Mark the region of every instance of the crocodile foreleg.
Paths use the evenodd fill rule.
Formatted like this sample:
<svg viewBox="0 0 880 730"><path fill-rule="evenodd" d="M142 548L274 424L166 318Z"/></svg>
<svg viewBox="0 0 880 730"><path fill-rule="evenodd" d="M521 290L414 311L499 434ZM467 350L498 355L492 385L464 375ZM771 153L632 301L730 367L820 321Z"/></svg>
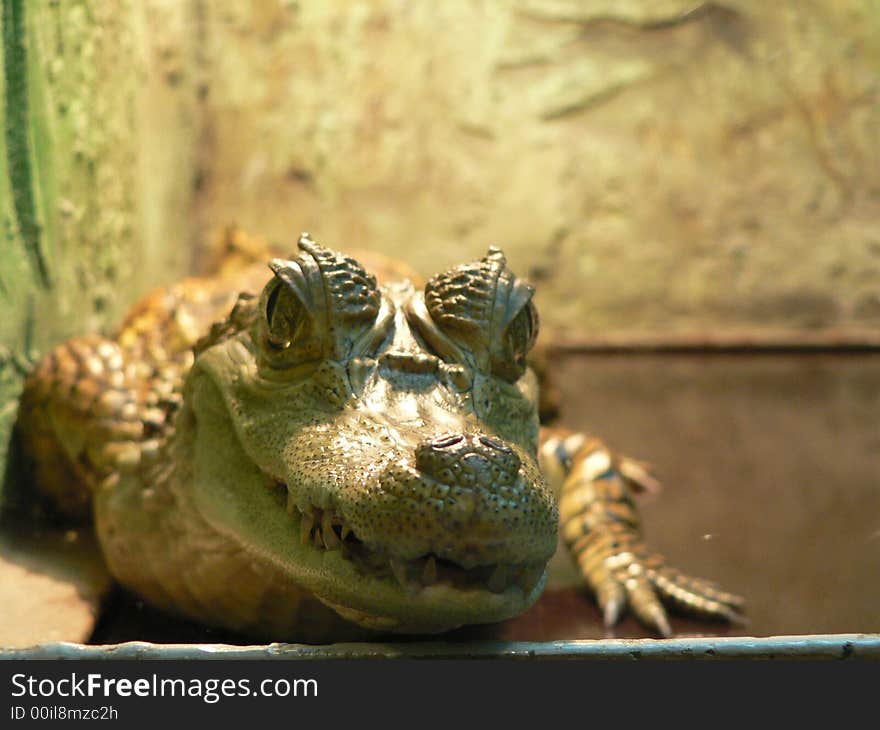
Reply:
<svg viewBox="0 0 880 730"><path fill-rule="evenodd" d="M543 471L559 495L560 530L563 541L599 604L607 627L614 626L627 606L641 621L668 638L672 633L664 603L674 606L684 612L738 623L742 621L743 598L721 590L709 581L690 577L668 565L663 557L645 545L634 495L639 492L656 491L660 486L643 464L613 452L601 440L582 434L553 429L542 432L541 459Z"/></svg>

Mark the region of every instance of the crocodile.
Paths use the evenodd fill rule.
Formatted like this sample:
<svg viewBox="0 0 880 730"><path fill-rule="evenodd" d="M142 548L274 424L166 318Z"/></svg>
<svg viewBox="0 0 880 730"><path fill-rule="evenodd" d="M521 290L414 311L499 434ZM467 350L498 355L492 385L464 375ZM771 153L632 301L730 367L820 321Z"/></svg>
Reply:
<svg viewBox="0 0 880 730"><path fill-rule="evenodd" d="M199 622L270 640L331 641L371 632L440 633L465 625L500 622L533 605L545 586L548 562L559 546L569 551L610 627L628 610L659 635L670 636L669 607L717 620L740 621L743 599L675 569L644 543L634 495L656 485L646 465L615 452L591 435L540 427L538 381L528 359L539 330L533 287L512 273L501 250L493 246L483 258L421 281L401 266L382 260L368 267L303 235L292 257L236 261L209 277L191 278L149 295L134 308L113 338L87 334L58 345L39 361L26 379L17 421L26 460L36 491L66 518L92 521L109 570L120 584L159 609Z"/></svg>

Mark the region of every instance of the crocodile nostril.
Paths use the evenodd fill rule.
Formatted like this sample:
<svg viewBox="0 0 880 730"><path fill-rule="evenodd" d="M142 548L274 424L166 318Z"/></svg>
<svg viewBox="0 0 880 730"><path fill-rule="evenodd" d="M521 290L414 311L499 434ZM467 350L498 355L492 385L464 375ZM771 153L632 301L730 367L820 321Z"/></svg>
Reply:
<svg viewBox="0 0 880 730"><path fill-rule="evenodd" d="M430 447L437 449L444 449L449 448L458 444L464 440L464 436L459 434L448 435L442 436L429 442Z"/></svg>
<svg viewBox="0 0 880 730"><path fill-rule="evenodd" d="M480 443L485 446L505 454L512 454L513 450L502 442L494 438L487 436L480 436L479 439Z"/></svg>
<svg viewBox="0 0 880 730"><path fill-rule="evenodd" d="M481 435L446 434L424 442L416 448L416 467L421 473L445 484L469 487L511 484L516 480L521 464L520 459L512 448L497 438Z"/></svg>

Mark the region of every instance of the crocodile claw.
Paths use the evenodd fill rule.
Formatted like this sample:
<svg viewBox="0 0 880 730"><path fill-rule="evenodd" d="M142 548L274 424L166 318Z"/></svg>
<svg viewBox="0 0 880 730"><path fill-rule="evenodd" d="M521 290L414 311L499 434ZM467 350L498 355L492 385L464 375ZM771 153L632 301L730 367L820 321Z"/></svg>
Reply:
<svg viewBox="0 0 880 730"><path fill-rule="evenodd" d="M614 455L601 442L581 437L579 442L572 442L569 473L564 483L560 503L560 513L563 536L586 582L595 595L607 627L615 625L627 606L643 624L665 637L672 636L672 631L666 609L667 604L690 614L742 624L744 600L737 595L723 591L709 581L690 577L669 566L662 556L649 550L643 543L639 517L633 499L633 493L658 490L659 485L644 465L627 458Z"/></svg>
<svg viewBox="0 0 880 730"><path fill-rule="evenodd" d="M584 545L578 557L579 566L602 611L606 627L612 628L618 621L628 606L639 620L666 638L673 635L665 605L671 605L687 613L737 624L744 624L742 612L745 600L741 597L721 590L709 581L690 577L667 565L662 556L649 552L636 535L617 524L606 531L593 532L592 545Z"/></svg>

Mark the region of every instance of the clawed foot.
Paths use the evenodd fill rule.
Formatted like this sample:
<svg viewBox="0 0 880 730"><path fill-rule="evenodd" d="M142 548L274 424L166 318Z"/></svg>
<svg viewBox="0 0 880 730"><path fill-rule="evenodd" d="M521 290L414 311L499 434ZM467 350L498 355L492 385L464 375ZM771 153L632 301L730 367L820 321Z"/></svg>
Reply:
<svg viewBox="0 0 880 730"><path fill-rule="evenodd" d="M574 435L553 446L557 449L568 450L570 465L560 500L560 513L563 537L602 610L606 626L613 627L628 606L641 622L668 638L672 633L665 605L676 607L685 613L742 624L744 600L739 596L723 591L710 581L690 577L667 565L663 557L649 550L643 543L638 513L632 497L637 492L657 492L659 484L646 465L631 459L614 455L601 442Z"/></svg>
<svg viewBox="0 0 880 730"><path fill-rule="evenodd" d="M630 534L627 542L631 543L627 550L614 552L605 556L606 580L616 586L602 591L610 596L608 600L598 599L607 628L614 627L626 606L630 606L641 622L668 638L672 634L664 604L670 604L686 614L722 620L739 625L746 623L743 611L745 601L742 597L722 590L714 582L689 576L667 565L664 557L651 551L634 535ZM636 491L656 493L662 488L647 465L623 456L619 463L619 469L625 481Z"/></svg>
<svg viewBox="0 0 880 730"><path fill-rule="evenodd" d="M628 606L640 621L668 638L673 634L664 604L672 605L686 613L740 624L744 623L743 608L745 599L720 589L712 582L687 576L668 566L660 555L650 552L642 545L626 539L626 534L613 535L614 530L609 530L581 553L578 559L582 573L596 597L608 628L614 627Z"/></svg>

